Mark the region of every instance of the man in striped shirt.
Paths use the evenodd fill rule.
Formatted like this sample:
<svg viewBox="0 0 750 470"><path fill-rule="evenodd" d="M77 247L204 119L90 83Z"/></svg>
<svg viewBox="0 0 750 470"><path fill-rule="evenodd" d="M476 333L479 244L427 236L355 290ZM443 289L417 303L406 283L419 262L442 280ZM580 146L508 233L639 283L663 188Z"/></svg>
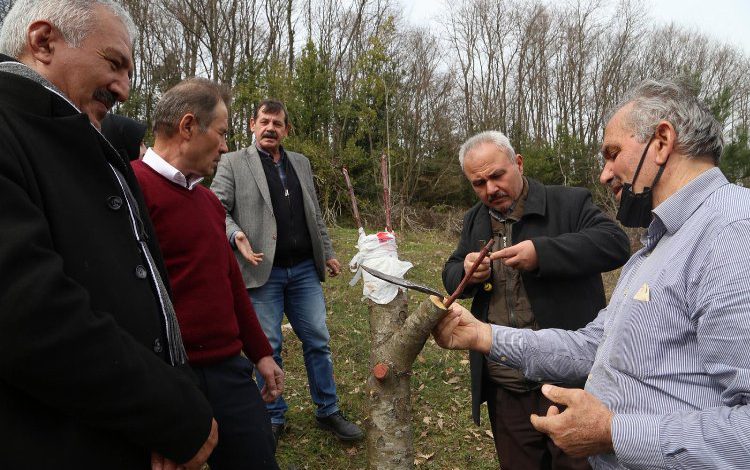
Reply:
<svg viewBox="0 0 750 470"><path fill-rule="evenodd" d="M676 82L647 80L632 89L620 103L606 126L602 151L606 163L599 179L611 188L620 202L619 220L629 226L649 225L641 248L625 266L608 306L587 326L576 331L549 329L536 331L515 329L480 323L462 306L453 307L433 332L438 343L445 348L477 350L486 354L490 360L520 369L532 380L571 382L586 379L585 391L544 385L541 391L559 406L550 407L546 416L531 415L532 424L570 455L589 456L593 468L750 468L750 356L747 352L750 331L750 190L729 183L717 167L723 145L722 129L705 106L688 90Z"/></svg>

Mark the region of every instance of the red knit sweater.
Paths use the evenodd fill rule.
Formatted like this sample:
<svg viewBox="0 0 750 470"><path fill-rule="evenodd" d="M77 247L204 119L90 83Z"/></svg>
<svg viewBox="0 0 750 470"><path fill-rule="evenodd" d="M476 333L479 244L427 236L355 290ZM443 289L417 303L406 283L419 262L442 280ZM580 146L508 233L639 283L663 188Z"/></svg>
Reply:
<svg viewBox="0 0 750 470"><path fill-rule="evenodd" d="M143 191L150 216L153 222L169 275L174 298L174 304L189 362L193 365L206 365L237 355L242 349L250 360L256 363L261 358L272 354L272 350L258 320L247 293L240 271L225 234L225 212L219 200L211 191L200 185L190 190L170 181L141 161L133 161L132 166Z"/></svg>

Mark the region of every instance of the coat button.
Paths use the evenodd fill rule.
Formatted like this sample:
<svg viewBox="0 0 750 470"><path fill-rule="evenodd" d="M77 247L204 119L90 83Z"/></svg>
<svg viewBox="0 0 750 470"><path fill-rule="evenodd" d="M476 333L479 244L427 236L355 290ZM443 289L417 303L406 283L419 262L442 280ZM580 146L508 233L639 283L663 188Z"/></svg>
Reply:
<svg viewBox="0 0 750 470"><path fill-rule="evenodd" d="M147 270L142 265L138 265L135 270L135 274L137 278L141 279L145 279L147 276Z"/></svg>
<svg viewBox="0 0 750 470"><path fill-rule="evenodd" d="M272 239L275 240L277 239L277 237L274 233L274 235L272 235Z"/></svg>
<svg viewBox="0 0 750 470"><path fill-rule="evenodd" d="M123 205L123 201L121 197L117 196L110 196L107 200L107 204L110 209L115 211L120 209Z"/></svg>
<svg viewBox="0 0 750 470"><path fill-rule="evenodd" d="M159 340L158 338L154 340L153 347L154 352L157 353L157 354L162 352L163 350L160 339Z"/></svg>

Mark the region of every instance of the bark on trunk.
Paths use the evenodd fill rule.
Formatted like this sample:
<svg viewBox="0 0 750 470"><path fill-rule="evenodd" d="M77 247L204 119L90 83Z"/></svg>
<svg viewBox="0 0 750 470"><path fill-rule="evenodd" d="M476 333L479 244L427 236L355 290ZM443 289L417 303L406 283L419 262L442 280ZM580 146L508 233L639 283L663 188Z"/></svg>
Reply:
<svg viewBox="0 0 750 470"><path fill-rule="evenodd" d="M409 316L406 293L401 292L393 301L385 305L379 305L370 301L371 354L370 359L371 374L367 383L370 411L370 418L367 431L368 468L375 470L395 470L412 469L414 465L412 410L410 396L410 378L412 374L412 364L423 347L433 327L446 312L439 298L432 296L421 304L415 313Z"/></svg>

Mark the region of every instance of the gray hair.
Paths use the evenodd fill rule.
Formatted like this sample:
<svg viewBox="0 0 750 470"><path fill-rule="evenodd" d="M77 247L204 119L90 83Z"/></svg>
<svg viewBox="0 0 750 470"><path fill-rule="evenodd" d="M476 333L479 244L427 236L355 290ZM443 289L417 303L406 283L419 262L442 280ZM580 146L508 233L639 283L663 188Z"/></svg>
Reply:
<svg viewBox="0 0 750 470"><path fill-rule="evenodd" d="M204 78L195 77L184 80L168 90L160 99L154 111L154 134L172 138L178 130L180 121L187 113L192 113L195 117L199 127L202 132L206 131L215 118L215 110L220 100L229 108L231 100L230 91L223 85Z"/></svg>
<svg viewBox="0 0 750 470"><path fill-rule="evenodd" d="M110 10L122 23L128 32L131 42L137 34L137 30L128 12L115 0L16 0L12 7L6 16L0 30L0 52L16 58L21 57L27 44L28 27L36 21L43 20L48 21L61 32L67 44L74 48L79 47L96 25L93 17L96 7L100 5Z"/></svg>
<svg viewBox="0 0 750 470"><path fill-rule="evenodd" d="M510 160L513 161L516 154L507 136L499 131L492 130L479 133L471 137L462 144L459 151L458 159L462 170L464 169L464 160L467 153L478 145L485 143L491 143L495 145L501 150L505 152Z"/></svg>
<svg viewBox="0 0 750 470"><path fill-rule="evenodd" d="M607 123L618 110L629 104L633 105L626 119L626 124L640 142L645 143L654 133L660 120L666 120L674 126L677 134L676 149L690 157L711 156L715 164L719 163L724 143L722 126L713 115L706 104L700 101L687 85L675 80L656 80L646 79L630 90L625 95L609 114Z"/></svg>

